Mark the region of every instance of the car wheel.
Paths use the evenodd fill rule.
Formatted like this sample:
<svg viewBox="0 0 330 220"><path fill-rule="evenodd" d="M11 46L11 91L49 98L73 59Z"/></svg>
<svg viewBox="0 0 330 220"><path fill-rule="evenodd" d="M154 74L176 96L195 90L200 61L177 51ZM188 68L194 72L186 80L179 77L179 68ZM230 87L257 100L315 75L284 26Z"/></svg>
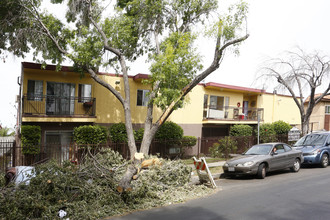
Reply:
<svg viewBox="0 0 330 220"><path fill-rule="evenodd" d="M266 167L264 163L262 164L260 164L258 168L257 177L260 179L264 179L266 176Z"/></svg>
<svg viewBox="0 0 330 220"><path fill-rule="evenodd" d="M299 159L297 158L296 158L292 167L290 168L292 172L298 172L300 170L301 164Z"/></svg>
<svg viewBox="0 0 330 220"><path fill-rule="evenodd" d="M321 160L321 167L324 168L328 166L329 162L329 158L327 154L323 154Z"/></svg>

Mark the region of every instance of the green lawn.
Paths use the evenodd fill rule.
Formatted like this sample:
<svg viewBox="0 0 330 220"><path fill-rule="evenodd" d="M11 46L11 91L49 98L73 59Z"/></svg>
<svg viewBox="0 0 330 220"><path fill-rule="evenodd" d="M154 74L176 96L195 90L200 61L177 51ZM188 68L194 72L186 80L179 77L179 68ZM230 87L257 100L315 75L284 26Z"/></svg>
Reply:
<svg viewBox="0 0 330 220"><path fill-rule="evenodd" d="M219 161L223 161L227 159L223 158L206 158L206 162L209 163L217 162ZM182 160L183 163L187 165L192 165L194 161L193 160L191 157L190 159L186 159Z"/></svg>

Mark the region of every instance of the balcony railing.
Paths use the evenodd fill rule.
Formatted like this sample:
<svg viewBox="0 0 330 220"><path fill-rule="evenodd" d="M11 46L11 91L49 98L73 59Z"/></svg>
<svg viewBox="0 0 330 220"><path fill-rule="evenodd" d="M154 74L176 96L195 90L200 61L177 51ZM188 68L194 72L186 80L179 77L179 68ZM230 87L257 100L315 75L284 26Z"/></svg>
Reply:
<svg viewBox="0 0 330 220"><path fill-rule="evenodd" d="M259 120L263 121L264 115L264 109L262 108L245 108L241 107L225 106L216 106L218 107L211 106L207 106L207 108L204 108L203 114L203 118L206 119L228 120L235 120L239 121L244 120L257 121L258 119L258 114L259 116Z"/></svg>
<svg viewBox="0 0 330 220"><path fill-rule="evenodd" d="M96 99L91 97L85 98L87 97L72 97L48 96L28 95L24 95L22 101L22 110L23 116L29 116L36 115L41 116L45 115L54 116L95 116L96 104Z"/></svg>

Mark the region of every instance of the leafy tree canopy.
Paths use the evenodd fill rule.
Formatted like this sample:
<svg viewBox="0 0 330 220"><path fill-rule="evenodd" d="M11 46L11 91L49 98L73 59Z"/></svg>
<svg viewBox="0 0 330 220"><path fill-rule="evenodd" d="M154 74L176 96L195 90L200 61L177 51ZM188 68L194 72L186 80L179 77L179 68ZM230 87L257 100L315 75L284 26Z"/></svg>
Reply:
<svg viewBox="0 0 330 220"><path fill-rule="evenodd" d="M99 0L51 0L50 4L67 4L65 18L61 18L56 12L51 13L44 8L51 8L41 0L1 0L0 5L0 55L4 52L10 52L17 56L24 57L27 53L32 52L35 61L46 65L46 61L56 64L59 70L63 61L67 59L72 62L75 69L83 75L87 73L98 83L110 91L119 101L123 107L125 115L125 124L131 155L135 153L136 149L132 124L130 105L130 90L128 76L129 65L133 65L135 60L144 55L148 55L148 60L151 64L150 69L151 77L146 81L151 87L147 113L141 151L147 154L149 145L157 130L168 118L172 112L183 105L185 96L200 82L213 72L218 69L226 48L232 48L236 53L239 44L248 38L243 22L246 21L247 3L240 2L229 9L227 14L219 14L217 10L218 6L218 0L119 0L115 2ZM204 69L201 63L202 59L196 49L196 39L203 33L214 40L210 51L214 56L212 63ZM110 84L97 75L99 69L104 67L114 69L123 75L124 93L120 93ZM164 110L159 118L153 119L152 114L154 105Z"/></svg>
<svg viewBox="0 0 330 220"><path fill-rule="evenodd" d="M7 127L4 127L0 129L0 137L4 137L13 136L15 135L15 132L11 129Z"/></svg>
<svg viewBox="0 0 330 220"><path fill-rule="evenodd" d="M284 134L288 134L288 133L292 127L291 125L290 127L290 124L281 120L277 121L276 121L272 123L275 131L278 135Z"/></svg>

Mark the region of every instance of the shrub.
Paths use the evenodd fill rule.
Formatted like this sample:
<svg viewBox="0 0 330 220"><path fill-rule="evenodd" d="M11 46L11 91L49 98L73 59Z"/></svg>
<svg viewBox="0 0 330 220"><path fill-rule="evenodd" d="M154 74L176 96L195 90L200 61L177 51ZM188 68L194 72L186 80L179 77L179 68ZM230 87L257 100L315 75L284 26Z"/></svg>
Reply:
<svg viewBox="0 0 330 220"><path fill-rule="evenodd" d="M183 130L178 124L168 121L170 122L166 122L162 125L160 127L156 133L155 138L156 140L163 141L174 140L178 140L182 139L183 135Z"/></svg>
<svg viewBox="0 0 330 220"><path fill-rule="evenodd" d="M288 133L292 127L291 127L289 123L279 120L280 121L277 121L272 124L275 132L276 132L277 136L278 135L288 134Z"/></svg>
<svg viewBox="0 0 330 220"><path fill-rule="evenodd" d="M246 150L251 144L251 138L253 134L253 129L251 126L241 124L243 125L235 125L231 127L230 131L230 135L236 137L237 144L242 152Z"/></svg>
<svg viewBox="0 0 330 220"><path fill-rule="evenodd" d="M144 133L144 128L141 128L135 131L134 132L134 136L136 141L142 141Z"/></svg>
<svg viewBox="0 0 330 220"><path fill-rule="evenodd" d="M41 130L40 126L30 125L22 125L21 129L21 133L22 149L23 154L39 154L40 152L40 148L41 134Z"/></svg>
<svg viewBox="0 0 330 220"><path fill-rule="evenodd" d="M109 129L111 139L113 142L120 143L127 142L127 134L125 124L121 122L122 123L113 124Z"/></svg>
<svg viewBox="0 0 330 220"><path fill-rule="evenodd" d="M105 143L107 140L107 129L104 127L103 127L96 125L95 126L89 125L85 125L83 126L75 127L74 130L73 134L75 142L78 144L83 144L81 145L90 144L98 144Z"/></svg>
<svg viewBox="0 0 330 220"><path fill-rule="evenodd" d="M240 125L235 125L231 127L230 132L230 136L252 136L253 131L252 127L248 125L243 125L244 124Z"/></svg>
<svg viewBox="0 0 330 220"><path fill-rule="evenodd" d="M181 142L182 142L182 146L185 147L190 147L195 146L197 142L197 138L194 136L183 136Z"/></svg>
<svg viewBox="0 0 330 220"><path fill-rule="evenodd" d="M276 133L274 129L272 124L268 123L265 123L261 125L259 129L260 143L263 143L272 142L276 141Z"/></svg>
<svg viewBox="0 0 330 220"><path fill-rule="evenodd" d="M212 157L225 157L226 159L228 158L230 153L236 153L237 147L237 143L234 139L229 136L227 136L219 140L218 143L214 143L212 147L211 146L209 150L210 152Z"/></svg>
<svg viewBox="0 0 330 220"><path fill-rule="evenodd" d="M127 134L125 124L121 122L122 123L113 124L109 129L110 136L112 141L118 143L127 143ZM138 141L142 141L144 133L144 128L139 128L141 129L135 130L133 131L135 140Z"/></svg>

